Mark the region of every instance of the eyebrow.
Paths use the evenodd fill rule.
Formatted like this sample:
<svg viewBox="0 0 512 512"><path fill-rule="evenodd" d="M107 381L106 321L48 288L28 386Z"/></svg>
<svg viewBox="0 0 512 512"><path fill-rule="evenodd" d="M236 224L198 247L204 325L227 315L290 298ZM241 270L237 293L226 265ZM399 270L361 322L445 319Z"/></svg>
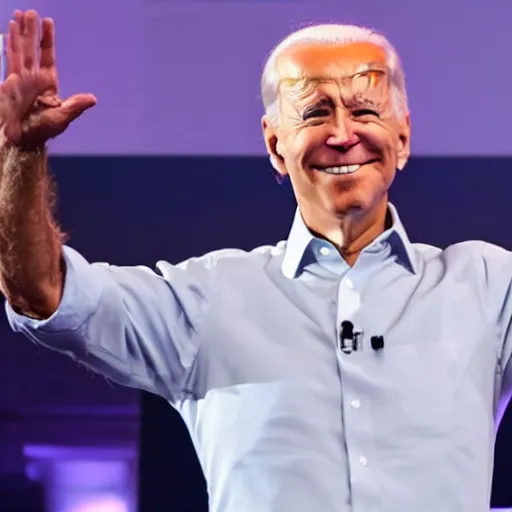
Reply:
<svg viewBox="0 0 512 512"><path fill-rule="evenodd" d="M325 98L325 97L320 99L312 104L306 106L303 110L304 113L307 113L322 107L327 107L332 109L336 107L335 106L334 101L330 98Z"/></svg>

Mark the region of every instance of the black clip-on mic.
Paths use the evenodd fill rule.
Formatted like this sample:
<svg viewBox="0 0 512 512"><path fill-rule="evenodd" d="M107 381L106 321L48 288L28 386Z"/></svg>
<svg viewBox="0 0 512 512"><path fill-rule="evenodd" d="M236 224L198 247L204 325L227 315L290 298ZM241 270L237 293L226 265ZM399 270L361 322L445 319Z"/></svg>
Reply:
<svg viewBox="0 0 512 512"><path fill-rule="evenodd" d="M360 349L360 340L361 332L354 332L354 324L350 321L346 320L341 323L340 342L339 347L342 352L346 354L349 354ZM370 340L370 344L373 350L377 352L384 348L384 336L372 336Z"/></svg>
<svg viewBox="0 0 512 512"><path fill-rule="evenodd" d="M343 353L349 354L358 349L358 338L360 333L354 333L354 326L352 322L348 321L343 321L341 325L340 342L340 348Z"/></svg>

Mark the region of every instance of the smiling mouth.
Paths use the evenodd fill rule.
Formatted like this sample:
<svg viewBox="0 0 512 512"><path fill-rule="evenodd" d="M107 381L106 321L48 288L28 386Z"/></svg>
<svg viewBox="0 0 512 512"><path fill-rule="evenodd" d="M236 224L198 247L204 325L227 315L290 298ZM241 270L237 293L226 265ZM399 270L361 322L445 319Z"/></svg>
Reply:
<svg viewBox="0 0 512 512"><path fill-rule="evenodd" d="M350 165L336 166L324 168L317 168L316 170L329 174L334 175L343 175L352 174L356 172L365 165L367 165L374 162L376 160L372 160L363 164L354 164Z"/></svg>

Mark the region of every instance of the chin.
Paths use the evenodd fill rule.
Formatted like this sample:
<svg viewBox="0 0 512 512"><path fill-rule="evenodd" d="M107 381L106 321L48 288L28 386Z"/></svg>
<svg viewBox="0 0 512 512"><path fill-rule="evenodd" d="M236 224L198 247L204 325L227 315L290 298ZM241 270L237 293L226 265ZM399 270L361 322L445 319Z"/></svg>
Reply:
<svg viewBox="0 0 512 512"><path fill-rule="evenodd" d="M362 213L370 211L383 201L387 201L387 194L383 194L369 193L369 191L359 190L354 189L352 190L346 190L339 194L331 204L331 210L335 212L337 215L341 215L349 213Z"/></svg>

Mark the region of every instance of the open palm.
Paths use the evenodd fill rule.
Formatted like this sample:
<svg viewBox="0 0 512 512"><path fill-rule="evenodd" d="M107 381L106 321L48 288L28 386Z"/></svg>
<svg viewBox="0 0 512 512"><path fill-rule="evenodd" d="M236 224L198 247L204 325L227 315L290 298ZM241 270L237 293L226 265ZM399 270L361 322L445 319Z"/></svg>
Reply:
<svg viewBox="0 0 512 512"><path fill-rule="evenodd" d="M40 22L38 14L32 10L24 13L20 11L14 12L14 19L10 21L6 55L7 67L7 76L5 81L0 84L0 144L16 145L25 148L35 148L43 146L46 141L59 135L82 113L96 104L96 98L91 94L77 94L63 100L58 97L58 77L55 58L55 31L53 19L45 18Z"/></svg>

